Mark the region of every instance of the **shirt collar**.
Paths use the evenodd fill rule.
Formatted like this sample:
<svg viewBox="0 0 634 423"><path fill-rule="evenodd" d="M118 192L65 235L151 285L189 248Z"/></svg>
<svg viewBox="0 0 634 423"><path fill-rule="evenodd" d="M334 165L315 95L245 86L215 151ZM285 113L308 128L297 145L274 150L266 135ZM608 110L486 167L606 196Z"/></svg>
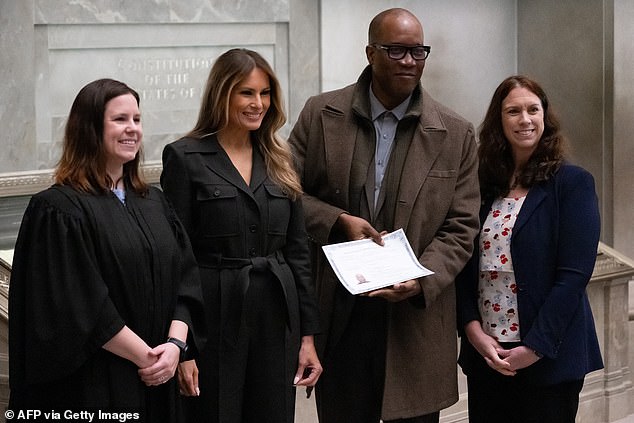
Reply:
<svg viewBox="0 0 634 423"><path fill-rule="evenodd" d="M412 97L412 93L401 103L397 106L391 110L386 109L374 94L372 90L372 84L368 87L371 112L371 117L373 121L383 113L389 111L393 113L397 120L401 120L404 116L407 111L408 106Z"/></svg>

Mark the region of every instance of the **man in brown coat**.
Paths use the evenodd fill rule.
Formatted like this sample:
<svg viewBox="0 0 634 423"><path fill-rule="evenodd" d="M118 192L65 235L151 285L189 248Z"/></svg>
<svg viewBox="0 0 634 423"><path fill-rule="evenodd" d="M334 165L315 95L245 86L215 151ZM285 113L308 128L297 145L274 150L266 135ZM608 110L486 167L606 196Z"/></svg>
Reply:
<svg viewBox="0 0 634 423"><path fill-rule="evenodd" d="M322 354L324 372L317 386L317 408L321 423L370 423L383 421L416 422L438 422L440 410L457 401L455 292L454 279L471 254L473 240L478 228L479 193L477 179L476 147L473 126L455 113L435 101L419 84L430 48L424 45L422 25L414 15L403 9L389 9L377 15L370 24L366 53L369 63L356 84L308 99L290 137L305 192L304 204L323 325L318 341ZM381 244L380 232L403 228L420 262L435 273L422 279L408 281L361 296L351 296L337 280L321 250L321 245L370 237Z"/></svg>

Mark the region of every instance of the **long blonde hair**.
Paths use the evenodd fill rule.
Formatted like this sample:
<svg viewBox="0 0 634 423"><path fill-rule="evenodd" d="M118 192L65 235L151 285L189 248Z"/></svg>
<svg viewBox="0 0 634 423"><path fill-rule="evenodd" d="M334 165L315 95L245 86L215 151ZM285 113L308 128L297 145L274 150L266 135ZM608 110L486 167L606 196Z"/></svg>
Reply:
<svg viewBox="0 0 634 423"><path fill-rule="evenodd" d="M269 177L283 188L293 200L302 194L301 184L292 164L292 156L289 145L276 133L286 123L280 84L268 62L257 52L246 49L231 49L220 56L215 62L210 71L206 84L197 121L194 127L186 136L200 139L210 134L219 132L226 127L229 121L229 106L232 90L256 68L261 69L269 78L271 93L271 103L259 128L251 133L264 157Z"/></svg>

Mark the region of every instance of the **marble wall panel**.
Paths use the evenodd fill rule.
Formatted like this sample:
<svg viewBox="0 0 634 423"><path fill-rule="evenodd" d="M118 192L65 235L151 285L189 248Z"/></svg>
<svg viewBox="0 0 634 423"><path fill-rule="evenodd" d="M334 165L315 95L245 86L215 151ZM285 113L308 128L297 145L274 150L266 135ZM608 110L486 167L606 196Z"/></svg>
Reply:
<svg viewBox="0 0 634 423"><path fill-rule="evenodd" d="M34 36L32 24L33 8L32 2L28 1L2 0L0 4L0 127L2 131L0 138L0 173L35 168L34 115L34 108L33 99L35 82L33 75L33 42Z"/></svg>
<svg viewBox="0 0 634 423"><path fill-rule="evenodd" d="M634 201L634 167L632 163L634 156L634 99L634 47L634 24L634 2L627 0L614 0L614 42L615 46L614 57L614 143L613 147L614 157L613 181L614 227L614 247L621 251L630 257L634 257L634 209L632 205Z"/></svg>
<svg viewBox="0 0 634 423"><path fill-rule="evenodd" d="M144 134L145 161L158 161L164 144L181 136L191 128L195 122L208 73L216 58L229 48L237 46L253 49L262 54L276 70L284 91L288 94L288 25L279 23L260 23L256 24L236 23L232 24L175 24L41 25L37 25L36 62L37 85L36 90L36 129L38 168L53 168L60 152L65 120L73 100L80 88L90 81L105 77L122 80L140 93Z"/></svg>
<svg viewBox="0 0 634 423"><path fill-rule="evenodd" d="M162 145L187 131L193 125L210 65L219 54L232 47L247 47L260 52L274 67L284 90L286 107L293 103L294 117L307 97L317 92L319 84L302 84L291 90L290 81L291 48L289 41L290 28L307 37L311 53L301 52L299 59L309 64L302 76L318 82L318 50L312 41L317 39L316 12L318 4L305 0L296 0L295 22L290 24L291 8L290 0L75 0L26 0L0 2L0 49L2 53L0 93L0 125L6 129L2 141L3 153L0 159L0 174L52 168L61 153L61 135L72 100L82 86L97 78L110 77L124 81L141 93L146 137L146 160L159 160ZM301 99L291 102L289 96L292 90ZM288 134L290 122L282 133ZM299 28L310 28L311 34ZM297 52L299 43L292 47Z"/></svg>
<svg viewBox="0 0 634 423"><path fill-rule="evenodd" d="M181 136L191 128L197 116L201 94L212 62L221 53L232 47L246 47L260 52L273 66L283 89L288 122L281 132L282 136L287 135L306 99L320 91L319 1L306 0L2 0L0 6L0 127L4 129L0 141L0 243L3 248L11 248L19 227L20 213L12 209L12 197L28 196L50 185L52 169L60 156L63 129L72 101L81 87L96 78L109 77L125 81L140 92L145 136L145 175L155 184L160 174L160 155L163 145Z"/></svg>
<svg viewBox="0 0 634 423"><path fill-rule="evenodd" d="M613 233L611 207L612 132L613 92L612 76L613 56L613 14L611 8L612 0L563 0L555 2L547 0L518 1L518 72L526 74L540 82L550 99L552 109L559 115L564 132L568 137L572 161L583 166L593 174L601 204L602 220L602 241L612 245Z"/></svg>
<svg viewBox="0 0 634 423"><path fill-rule="evenodd" d="M289 18L289 0L233 0L229 1L219 0L77 0L70 2L66 0L35 0L35 20L37 24L111 23L139 23L152 22L163 23L170 22L174 23L181 22L287 22Z"/></svg>

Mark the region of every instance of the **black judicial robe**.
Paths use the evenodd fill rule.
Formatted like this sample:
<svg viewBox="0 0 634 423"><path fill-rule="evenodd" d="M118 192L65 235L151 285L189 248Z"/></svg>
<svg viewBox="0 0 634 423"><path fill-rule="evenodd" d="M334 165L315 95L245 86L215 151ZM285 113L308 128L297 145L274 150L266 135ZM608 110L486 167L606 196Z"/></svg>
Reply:
<svg viewBox="0 0 634 423"><path fill-rule="evenodd" d="M147 387L139 378L136 365L105 350L101 347L126 325L152 347L165 343L172 319L185 321L189 327L188 341L192 349L201 348L204 319L199 275L187 234L160 191L152 186L146 198L128 190L125 206L114 194L94 195L78 192L68 187L54 186L32 197L24 216L15 249L9 295L10 403L10 409L69 409L116 410L138 412L149 422L176 421L178 388L176 378L158 387Z"/></svg>

